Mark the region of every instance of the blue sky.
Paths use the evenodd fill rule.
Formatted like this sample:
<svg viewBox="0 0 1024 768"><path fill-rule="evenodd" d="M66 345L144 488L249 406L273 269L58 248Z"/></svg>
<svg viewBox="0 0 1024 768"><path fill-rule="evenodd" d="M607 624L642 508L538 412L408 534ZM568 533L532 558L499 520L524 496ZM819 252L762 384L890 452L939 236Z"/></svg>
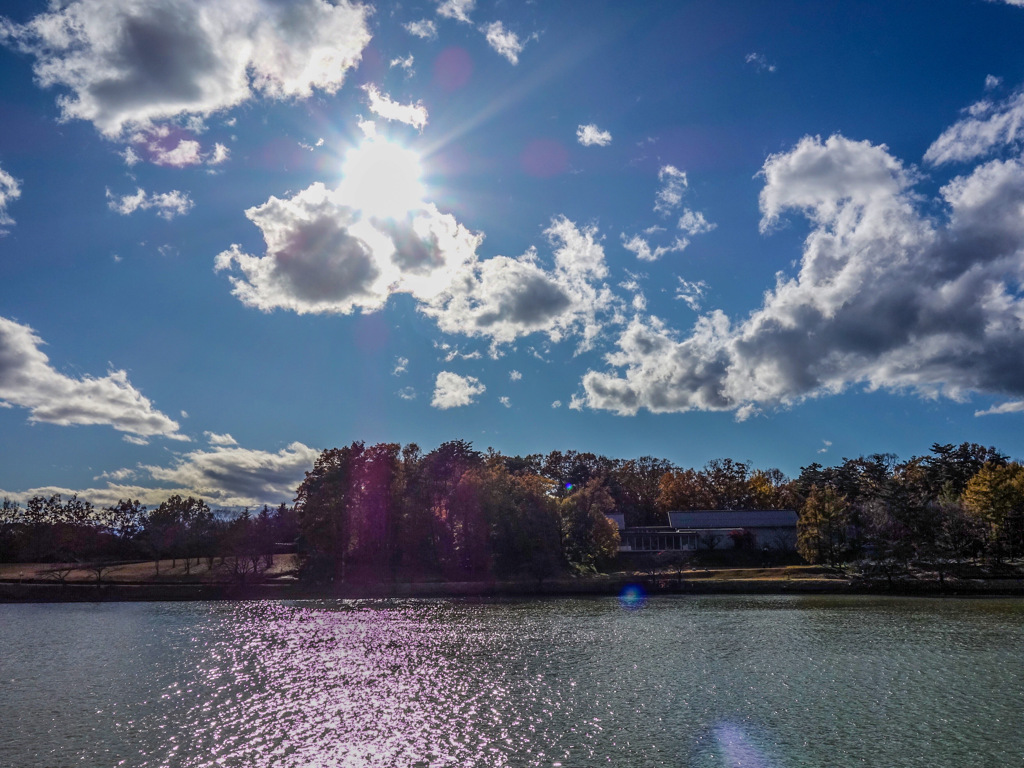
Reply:
<svg viewBox="0 0 1024 768"><path fill-rule="evenodd" d="M697 2L430 2L374 5L311 0L73 0L58 7L18 0L4 4L0 39L0 495L79 492L101 505L129 496L155 504L172 492L193 493L222 506L288 501L320 449L362 440L434 445L456 438L511 454L577 449L624 458L650 454L690 467L724 456L797 475L801 466L875 452L925 454L933 442L979 442L1024 456L1024 156L1024 0Z"/></svg>

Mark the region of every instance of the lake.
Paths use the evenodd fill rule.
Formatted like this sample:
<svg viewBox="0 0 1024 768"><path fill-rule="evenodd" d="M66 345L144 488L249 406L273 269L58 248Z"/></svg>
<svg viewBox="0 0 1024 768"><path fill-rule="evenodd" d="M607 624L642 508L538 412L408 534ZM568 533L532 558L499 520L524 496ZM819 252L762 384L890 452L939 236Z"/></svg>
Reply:
<svg viewBox="0 0 1024 768"><path fill-rule="evenodd" d="M0 765L20 768L76 766L460 766L664 766L778 768L859 766L945 768L1024 766L1024 601L782 596L661 596L648 599L429 600L52 604L0 605Z"/></svg>

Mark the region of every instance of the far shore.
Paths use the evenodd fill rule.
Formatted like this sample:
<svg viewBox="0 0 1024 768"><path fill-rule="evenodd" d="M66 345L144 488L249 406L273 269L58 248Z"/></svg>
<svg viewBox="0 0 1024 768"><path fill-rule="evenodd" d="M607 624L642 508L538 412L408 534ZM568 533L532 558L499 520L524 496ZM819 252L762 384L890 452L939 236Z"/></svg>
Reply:
<svg viewBox="0 0 1024 768"><path fill-rule="evenodd" d="M864 579L837 569L820 566L700 569L656 572L620 572L578 577L558 577L549 579L391 582L385 583L306 584L296 579L296 563L293 555L279 555L270 569L254 578L238 579L222 566L191 563L187 573L182 560L160 562L159 576L153 561L125 563L107 567L97 582L95 570L60 568L55 564L0 564L0 602L167 601L265 599L366 599L425 597L515 597L597 595L617 595L632 584L649 594L772 594L954 596L1024 596L1024 578L964 578L904 577Z"/></svg>

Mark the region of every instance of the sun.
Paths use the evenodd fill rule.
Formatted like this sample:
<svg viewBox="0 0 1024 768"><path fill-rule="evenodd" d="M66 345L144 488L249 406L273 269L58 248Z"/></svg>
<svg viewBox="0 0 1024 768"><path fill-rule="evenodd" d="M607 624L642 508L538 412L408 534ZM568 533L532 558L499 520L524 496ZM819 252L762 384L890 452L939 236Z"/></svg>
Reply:
<svg viewBox="0 0 1024 768"><path fill-rule="evenodd" d="M371 217L384 218L402 218L409 212L421 206L424 192L420 178L422 172L419 156L412 150L380 138L370 138L346 153L342 169L343 174L342 185L353 205Z"/></svg>

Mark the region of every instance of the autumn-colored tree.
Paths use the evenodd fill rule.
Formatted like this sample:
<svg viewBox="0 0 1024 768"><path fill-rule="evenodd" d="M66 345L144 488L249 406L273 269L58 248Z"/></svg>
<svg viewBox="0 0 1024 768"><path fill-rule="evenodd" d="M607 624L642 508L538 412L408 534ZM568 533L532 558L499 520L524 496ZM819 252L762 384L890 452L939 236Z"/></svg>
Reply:
<svg viewBox="0 0 1024 768"><path fill-rule="evenodd" d="M706 477L692 469L664 472L659 481L659 493L657 499L658 507L665 512L677 510L710 509L715 508L715 498L713 493L706 483Z"/></svg>
<svg viewBox="0 0 1024 768"><path fill-rule="evenodd" d="M835 564L840 561L846 544L848 502L830 486L819 487L813 485L799 514L797 528L797 549L801 556L810 563L826 563Z"/></svg>
<svg viewBox="0 0 1024 768"><path fill-rule="evenodd" d="M986 526L988 532L989 544L994 554L999 557L1006 553L1015 554L1024 548L1024 525L1021 521L1024 517L1024 468L1018 463L1001 464L989 461L968 481L960 501L969 514Z"/></svg>

